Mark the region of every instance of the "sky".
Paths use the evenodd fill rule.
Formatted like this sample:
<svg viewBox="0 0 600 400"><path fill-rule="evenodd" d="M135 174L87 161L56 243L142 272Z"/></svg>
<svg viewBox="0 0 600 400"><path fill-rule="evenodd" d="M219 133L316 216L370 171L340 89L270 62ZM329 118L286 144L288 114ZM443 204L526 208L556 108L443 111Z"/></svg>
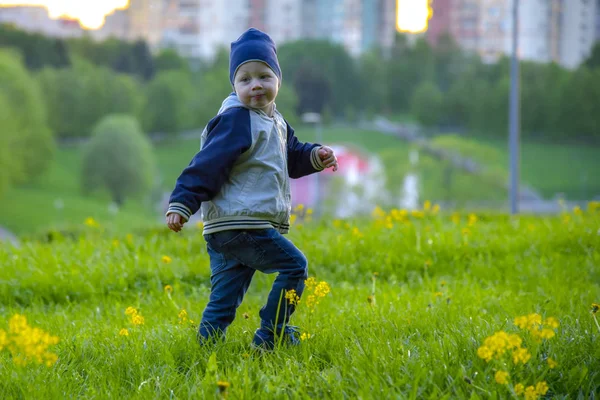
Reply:
<svg viewBox="0 0 600 400"><path fill-rule="evenodd" d="M426 31L428 26L428 22L431 16L431 12L429 4L429 0L397 0L397 13L396 24L397 30L404 32L418 33Z"/></svg>
<svg viewBox="0 0 600 400"><path fill-rule="evenodd" d="M130 0L19 0L0 0L0 6L13 6L18 5L41 6L47 7L50 17L54 19L65 16L74 19L78 19L83 27L89 29L98 29L103 25L105 16L117 9L122 9L128 6Z"/></svg>

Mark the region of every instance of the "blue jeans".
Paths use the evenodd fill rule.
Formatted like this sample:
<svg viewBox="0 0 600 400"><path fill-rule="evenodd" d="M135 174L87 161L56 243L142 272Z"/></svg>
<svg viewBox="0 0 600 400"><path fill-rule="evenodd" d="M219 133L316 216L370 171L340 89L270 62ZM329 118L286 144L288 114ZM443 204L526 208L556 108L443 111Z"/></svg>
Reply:
<svg viewBox="0 0 600 400"><path fill-rule="evenodd" d="M268 297L266 304L260 311L261 325L260 329L266 332L279 333L284 329L295 309L285 298L285 292L293 288L300 297L304 289L304 282L307 278L307 259L295 245L274 229L260 229L258 230L230 230L205 235L210 262L211 274L211 292L209 301L203 313L199 331L199 340L224 335L228 326L233 322L236 312L250 284L256 270L267 274L278 273Z"/></svg>

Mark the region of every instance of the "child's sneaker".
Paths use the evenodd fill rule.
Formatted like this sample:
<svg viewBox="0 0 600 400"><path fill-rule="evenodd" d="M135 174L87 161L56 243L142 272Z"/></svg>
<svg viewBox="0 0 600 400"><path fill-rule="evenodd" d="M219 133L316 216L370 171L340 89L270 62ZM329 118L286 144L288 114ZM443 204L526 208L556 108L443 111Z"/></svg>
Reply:
<svg viewBox="0 0 600 400"><path fill-rule="evenodd" d="M275 338L273 332L261 328L256 330L252 343L253 348L265 351L271 351L275 349L276 344L279 340ZM298 328L294 326L285 326L283 333L282 343L288 344L294 346L299 345L300 343Z"/></svg>

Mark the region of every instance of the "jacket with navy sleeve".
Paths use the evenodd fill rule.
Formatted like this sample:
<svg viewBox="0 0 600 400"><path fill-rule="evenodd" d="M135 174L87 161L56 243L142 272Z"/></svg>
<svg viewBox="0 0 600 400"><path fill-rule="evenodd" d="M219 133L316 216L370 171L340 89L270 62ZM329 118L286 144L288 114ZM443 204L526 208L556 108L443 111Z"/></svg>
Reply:
<svg viewBox="0 0 600 400"><path fill-rule="evenodd" d="M302 143L296 138L293 130L277 110L272 118L262 111L246 108L233 92L223 103L216 117L207 124L201 136L201 149L179 176L170 198L167 214L178 212L186 221L201 208L205 234L234 229L255 229L274 228L283 233L288 233L291 210L291 194L289 178L299 178L323 170L324 166L317 154L320 144Z"/></svg>

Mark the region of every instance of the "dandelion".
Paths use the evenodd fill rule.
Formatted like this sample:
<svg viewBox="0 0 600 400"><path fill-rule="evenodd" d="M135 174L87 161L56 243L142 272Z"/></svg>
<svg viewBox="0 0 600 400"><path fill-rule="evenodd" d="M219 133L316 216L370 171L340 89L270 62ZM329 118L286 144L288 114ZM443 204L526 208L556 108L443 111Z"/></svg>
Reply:
<svg viewBox="0 0 600 400"><path fill-rule="evenodd" d="M488 347L486 346L482 346L478 348L477 353L478 357L479 357L483 359L487 362L488 362L493 358L494 352Z"/></svg>
<svg viewBox="0 0 600 400"><path fill-rule="evenodd" d="M425 215L423 211L416 210L412 210L414 211L411 211L411 216L418 219L421 219L425 217Z"/></svg>
<svg viewBox="0 0 600 400"><path fill-rule="evenodd" d="M463 236L469 236L471 233L470 229L469 229L465 227L466 228L463 228L461 232L462 232Z"/></svg>
<svg viewBox="0 0 600 400"><path fill-rule="evenodd" d="M503 384L508 384L508 380L509 374L508 372L499 370L495 374L495 380L498 384L505 385Z"/></svg>
<svg viewBox="0 0 600 400"><path fill-rule="evenodd" d="M203 222L200 221L196 223L196 225L197 229L201 230L205 227L204 226Z"/></svg>
<svg viewBox="0 0 600 400"><path fill-rule="evenodd" d="M120 330L119 333L120 336L129 336L129 331L125 328L124 328Z"/></svg>
<svg viewBox="0 0 600 400"><path fill-rule="evenodd" d="M375 297L373 295L369 295L368 297L367 295L367 302L371 305L373 305L375 302Z"/></svg>
<svg viewBox="0 0 600 400"><path fill-rule="evenodd" d="M306 215L309 216L313 215L313 210L312 208L308 208L306 211Z"/></svg>
<svg viewBox="0 0 600 400"><path fill-rule="evenodd" d="M600 210L600 201L591 201L593 202L589 202L587 207L588 211L588 212L592 213L596 211Z"/></svg>
<svg viewBox="0 0 600 400"><path fill-rule="evenodd" d="M143 316L142 316L138 314L132 316L132 323L135 325L143 325L145 321Z"/></svg>
<svg viewBox="0 0 600 400"><path fill-rule="evenodd" d="M292 225L296 222L297 216L296 214L291 214L290 217L290 225Z"/></svg>
<svg viewBox="0 0 600 400"><path fill-rule="evenodd" d="M435 292L434 295L434 297L442 297L443 295L443 293L441 292Z"/></svg>
<svg viewBox="0 0 600 400"><path fill-rule="evenodd" d="M581 216L583 213L582 209L578 206L575 206L573 209L573 213L578 216Z"/></svg>
<svg viewBox="0 0 600 400"><path fill-rule="evenodd" d="M552 358L548 358L547 361L549 368L552 369L556 368L558 365L558 363L554 360Z"/></svg>
<svg viewBox="0 0 600 400"><path fill-rule="evenodd" d="M165 294L166 292L169 296L173 291L173 287L170 285L165 285L164 288Z"/></svg>
<svg viewBox="0 0 600 400"><path fill-rule="evenodd" d="M299 204L295 207L294 212L301 213L304 209L304 204Z"/></svg>
<svg viewBox="0 0 600 400"><path fill-rule="evenodd" d="M0 329L0 351L2 351L4 347L8 344L8 337L7 333L3 330Z"/></svg>
<svg viewBox="0 0 600 400"><path fill-rule="evenodd" d="M591 313L595 315L596 314L600 311L600 304L594 303L592 303L591 308Z"/></svg>
<svg viewBox="0 0 600 400"><path fill-rule="evenodd" d="M559 323L557 319L553 317L549 317L544 320L544 325L548 326L551 328L555 329L559 327Z"/></svg>
<svg viewBox="0 0 600 400"><path fill-rule="evenodd" d="M555 336L555 332L551 329L545 328L541 330L538 335L542 338L545 339L550 339Z"/></svg>
<svg viewBox="0 0 600 400"><path fill-rule="evenodd" d="M57 355L48 351L49 346L58 344L60 340L57 336L53 336L38 328L34 328L28 325L26 317L20 314L16 314L9 319L9 331L0 330L0 350L7 348L11 353L14 364L18 366L25 366L29 363L43 364L49 367L55 364L58 359Z"/></svg>
<svg viewBox="0 0 600 400"><path fill-rule="evenodd" d="M432 209L431 212L431 214L435 216L436 215L439 213L440 207L438 204L435 204Z"/></svg>
<svg viewBox="0 0 600 400"><path fill-rule="evenodd" d="M161 259L163 263L168 264L170 264L172 262L172 258L166 255L163 255Z"/></svg>
<svg viewBox="0 0 600 400"><path fill-rule="evenodd" d="M304 341L309 339L313 336L309 333L302 333L300 337L301 340Z"/></svg>

